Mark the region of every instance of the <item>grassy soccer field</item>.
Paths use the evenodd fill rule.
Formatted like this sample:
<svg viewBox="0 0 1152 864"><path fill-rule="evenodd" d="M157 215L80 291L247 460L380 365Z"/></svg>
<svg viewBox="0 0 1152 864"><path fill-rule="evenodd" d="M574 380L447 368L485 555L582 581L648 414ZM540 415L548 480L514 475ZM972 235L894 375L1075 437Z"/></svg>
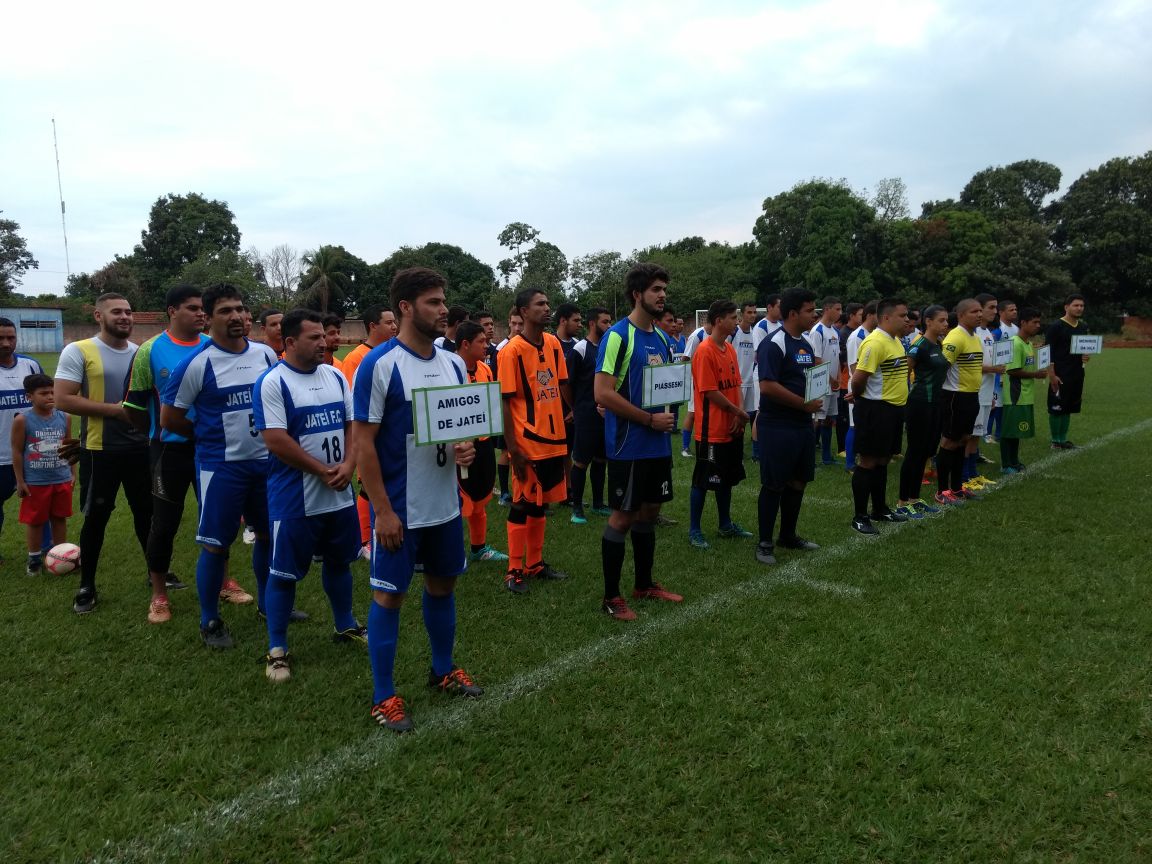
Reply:
<svg viewBox="0 0 1152 864"><path fill-rule="evenodd" d="M1115 350L1090 363L1085 412L1072 423L1077 452L1049 454L1046 427L1021 449L1029 470L963 510L889 530L872 542L852 535L847 474L820 468L801 517L800 532L824 546L818 554L780 553L780 567L764 568L753 559L754 541L715 541L710 553L692 551L686 541L689 462L677 456L676 527L659 529L657 577L688 598L682 605L643 606L635 625L612 622L599 613L601 520L571 527L564 509L549 520L546 554L573 577L517 598L502 591L499 565L476 566L460 581L457 660L489 690L476 704L448 702L423 690L429 655L415 595L403 616L396 685L411 703L418 732L399 738L370 725L370 671L364 649L335 645L317 571L297 595L313 619L291 630L294 680L277 688L263 678L264 634L253 606L224 608L239 648L219 655L200 647L195 590L173 594L173 622L148 626L143 564L124 503L113 517L99 577L100 607L84 618L69 611L77 578L25 578L15 502L10 500L0 545L8 560L0 584L0 623L9 647L0 675L3 727L0 861L21 861L694 861L1147 861L1152 854L1152 572L1147 543L1147 489L1152 476L1152 403L1143 384L1152 372L1152 351ZM736 519L754 531L757 482L750 479L735 494ZM189 512L173 568L191 581L195 557ZM253 588L246 547L235 548L232 570ZM356 564L357 612L367 609L366 564ZM503 547L502 511L492 504L490 540ZM715 509L709 501L704 532L715 536Z"/></svg>

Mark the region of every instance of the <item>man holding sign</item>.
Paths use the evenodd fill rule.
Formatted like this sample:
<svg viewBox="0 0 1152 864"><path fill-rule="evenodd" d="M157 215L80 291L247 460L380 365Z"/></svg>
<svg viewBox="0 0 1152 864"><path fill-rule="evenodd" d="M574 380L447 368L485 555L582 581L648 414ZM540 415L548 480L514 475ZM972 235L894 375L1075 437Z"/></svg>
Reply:
<svg viewBox="0 0 1152 864"><path fill-rule="evenodd" d="M851 482L854 511L852 526L858 533L875 536L879 533L872 521L899 523L909 521L907 516L893 512L886 503L886 486L891 455L902 451L904 410L908 397L908 360L900 338L904 332L908 315L907 304L903 299L885 298L877 304L877 326L861 344L858 362L850 380L855 394L856 444L857 467ZM871 499L871 513L867 508Z"/></svg>
<svg viewBox="0 0 1152 864"><path fill-rule="evenodd" d="M604 581L602 612L619 621L635 620L636 616L622 596L620 586L627 536L631 532L635 566L635 585L632 598L681 602L682 596L668 591L652 579L656 544L655 525L663 503L672 500L671 434L676 418L668 405L657 405L645 396L645 380L670 385L664 392L681 394L669 400L672 405L684 400L684 364L677 364L672 371L680 370L679 386L674 378L643 374L646 368L663 369L674 361L670 339L654 324L664 309L669 275L657 264L644 263L633 266L626 276L626 290L634 305L630 314L611 327L599 347L594 392L596 402L605 408L605 448L608 461L609 503L612 511L602 538L602 562Z"/></svg>
<svg viewBox="0 0 1152 864"><path fill-rule="evenodd" d="M573 404L564 352L559 338L544 331L550 320L550 307L544 290L530 287L517 293L513 307L523 318L523 332L511 338L498 355L498 377L503 398L504 437L513 475L510 507L507 523L509 559L505 586L511 593L524 594L529 590L527 578L557 580L568 576L544 562L545 505L566 500L565 458L568 453L564 405Z"/></svg>
<svg viewBox="0 0 1152 864"><path fill-rule="evenodd" d="M394 732L406 732L413 727L406 703L395 691L393 675L399 631L400 610L418 560L424 568L423 617L432 653L428 687L452 695L477 698L484 692L453 661L456 621L454 587L465 566L456 465L469 465L476 455L471 441L417 446L414 427L413 390L461 385L467 380L465 366L458 356L436 347L432 341L446 332L448 313L443 275L425 268L409 268L396 273L390 289L391 303L401 326L397 337L373 349L364 359L353 386L354 448L361 478L375 515L370 575L373 598L368 617L368 645L374 685L372 719Z"/></svg>
<svg viewBox="0 0 1152 864"><path fill-rule="evenodd" d="M807 397L808 375L816 364L812 346L805 336L816 322L814 293L805 289L793 288L785 291L780 300L781 327L760 343L756 353L761 399L757 420L761 452L761 487L758 503L759 542L755 555L759 563L776 565L774 537L777 515L781 516L780 546L811 552L819 548L796 533L805 486L814 479L816 435L812 417L824 404L823 395Z"/></svg>
<svg viewBox="0 0 1152 864"><path fill-rule="evenodd" d="M1074 449L1075 445L1068 440L1071 415L1080 413L1085 375L1084 366L1089 357L1073 351L1073 342L1075 337L1088 334L1088 327L1081 321L1085 308L1084 296L1080 294L1071 294L1064 303L1065 316L1047 327L1045 340L1051 351L1051 365L1049 369L1049 389L1047 402L1052 448L1056 450Z"/></svg>

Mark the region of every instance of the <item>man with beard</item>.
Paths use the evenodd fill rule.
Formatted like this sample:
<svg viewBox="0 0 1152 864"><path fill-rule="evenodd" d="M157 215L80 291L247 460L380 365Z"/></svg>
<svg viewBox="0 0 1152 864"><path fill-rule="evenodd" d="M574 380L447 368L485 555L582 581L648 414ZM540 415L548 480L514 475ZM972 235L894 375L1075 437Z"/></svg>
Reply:
<svg viewBox="0 0 1152 864"><path fill-rule="evenodd" d="M129 341L133 325L132 306L122 295L107 293L97 298L94 315L100 329L94 337L69 344L62 351L55 378L55 397L57 410L82 418L81 429L82 448L79 469L80 499L84 520L79 539L82 551L80 587L74 599L73 611L80 615L93 611L97 603L96 576L106 529L122 485L133 517L135 534L145 555L152 514L152 501L147 438L130 423L122 405L138 345Z"/></svg>
<svg viewBox="0 0 1152 864"><path fill-rule="evenodd" d="M1084 365L1088 362L1088 355L1072 354L1071 347L1074 336L1090 334L1082 319L1085 309L1084 297L1080 294L1071 294L1064 303L1065 316L1048 326L1045 332L1045 341L1051 350L1051 364L1049 368L1049 390L1047 398L1051 445L1054 450L1075 449L1075 445L1068 439L1071 415L1080 413L1085 375Z"/></svg>

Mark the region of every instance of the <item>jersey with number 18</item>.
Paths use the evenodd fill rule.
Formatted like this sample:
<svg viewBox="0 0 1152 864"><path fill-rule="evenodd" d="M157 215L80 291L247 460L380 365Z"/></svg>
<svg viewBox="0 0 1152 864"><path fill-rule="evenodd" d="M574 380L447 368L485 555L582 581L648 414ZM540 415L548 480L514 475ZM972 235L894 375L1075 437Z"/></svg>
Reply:
<svg viewBox="0 0 1152 864"><path fill-rule="evenodd" d="M353 386L353 416L356 421L379 425L375 445L383 482L392 508L406 528L431 527L449 522L460 514L454 451L451 444L417 446L415 442L411 393L416 389L454 386L467 382L466 366L459 356L433 346L431 357L420 356L394 338L370 351L362 362Z"/></svg>
<svg viewBox="0 0 1152 864"><path fill-rule="evenodd" d="M342 373L334 367L324 364L306 372L281 361L259 378L254 390L254 409L256 430L283 429L312 457L329 466L341 464L346 454L345 423L350 421L352 410L351 392ZM324 514L355 505L354 491L351 485L339 491L333 490L323 477L300 470L283 462L273 454L270 458L268 481L269 517L276 521Z"/></svg>

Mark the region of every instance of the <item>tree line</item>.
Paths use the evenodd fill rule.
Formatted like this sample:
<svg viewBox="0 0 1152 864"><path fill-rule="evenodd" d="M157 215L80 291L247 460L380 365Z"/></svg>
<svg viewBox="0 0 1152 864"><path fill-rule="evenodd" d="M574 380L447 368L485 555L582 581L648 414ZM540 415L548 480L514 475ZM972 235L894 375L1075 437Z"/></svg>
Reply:
<svg viewBox="0 0 1152 864"><path fill-rule="evenodd" d="M371 264L336 243L301 252L285 244L266 250L241 246L241 234L229 205L195 193L163 196L153 204L139 244L95 272L72 275L62 295L40 295L38 303L66 306L71 317L102 292L115 291L128 297L138 309L160 309L167 288L182 281L204 285L227 280L239 286L258 308L302 304L347 315L386 299L393 274L407 266L430 266L446 274L452 302L505 314L518 287L542 287L554 301L624 310L623 275L634 261L654 260L672 273L674 306L683 311L705 308L718 297L763 301L769 294L798 285L848 301L898 294L913 304L950 303L983 291L1056 313L1064 296L1075 290L1086 296L1094 330L1118 330L1122 313L1152 317L1152 151L1139 156L1114 158L1082 174L1061 197L1061 170L1048 162L1029 160L979 170L954 199L925 202L918 216L911 215L904 183L898 177L881 180L873 190L855 190L844 180L813 178L764 200L749 242L733 245L694 236L625 253L606 249L570 258L534 226L515 221L496 235L507 255L493 267L456 245L437 242L401 247L381 261ZM0 219L0 297L12 293L27 270L37 265L12 220Z"/></svg>

